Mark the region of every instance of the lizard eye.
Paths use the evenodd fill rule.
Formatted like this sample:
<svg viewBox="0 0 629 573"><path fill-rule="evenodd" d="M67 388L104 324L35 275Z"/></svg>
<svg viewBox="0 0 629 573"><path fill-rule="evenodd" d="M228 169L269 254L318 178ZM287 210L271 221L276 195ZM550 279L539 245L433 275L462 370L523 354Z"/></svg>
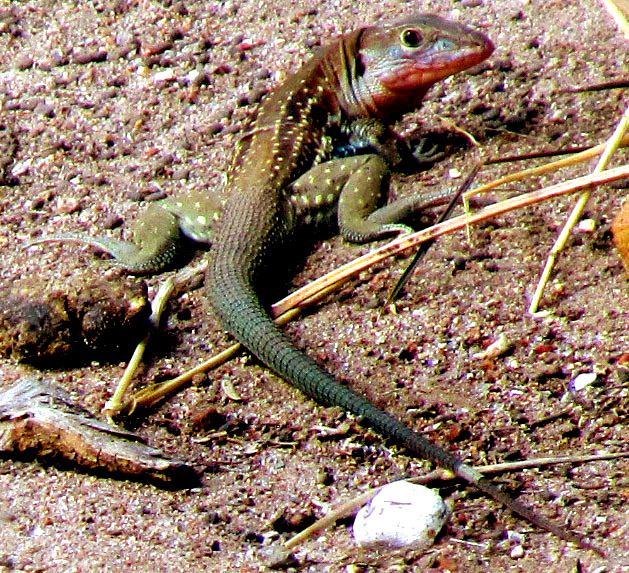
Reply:
<svg viewBox="0 0 629 573"><path fill-rule="evenodd" d="M403 45L410 48L415 48L419 46L421 42L422 38L420 32L415 29L406 29L401 32L400 38Z"/></svg>

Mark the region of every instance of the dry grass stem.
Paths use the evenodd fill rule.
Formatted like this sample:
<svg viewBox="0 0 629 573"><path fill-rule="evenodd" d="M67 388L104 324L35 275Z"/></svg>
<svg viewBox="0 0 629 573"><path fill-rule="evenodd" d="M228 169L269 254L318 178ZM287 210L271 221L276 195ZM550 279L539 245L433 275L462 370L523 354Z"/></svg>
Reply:
<svg viewBox="0 0 629 573"><path fill-rule="evenodd" d="M316 280L281 300L272 307L272 316L278 316L278 324L283 324L291 320L306 307L315 304L343 284L365 270L389 257L400 254L425 242L462 228L532 204L606 183L629 177L629 164L620 167L568 181L526 194L517 196L484 208L474 214L458 216L413 234L401 236L387 244L364 255ZM113 415L130 415L139 408L148 408L185 387L195 375L217 367L233 357L242 348L238 343L207 361L175 378L143 389L130 398L126 403L121 405Z"/></svg>
<svg viewBox="0 0 629 573"><path fill-rule="evenodd" d="M588 175L547 187L539 190L514 197L486 207L473 214L461 215L417 232L399 237L384 245L325 275L286 297L273 306L274 314L280 314L291 308L301 305L305 301L315 296L322 289L332 287L335 283L348 280L356 276L361 272L391 256L398 255L424 242L500 215L546 200L629 177L629 164L597 173Z"/></svg>
<svg viewBox="0 0 629 573"><path fill-rule="evenodd" d="M578 199L570 215L549 254L543 271L530 304L529 309L530 314L536 313L538 309L544 289L549 279L557 257L559 253L563 250L572 230L580 219L590 197L591 191L591 187L584 190ZM629 107L627 107L623 116L605 147L593 172L593 174L601 173L607 166L613 154L618 148L629 126Z"/></svg>
<svg viewBox="0 0 629 573"><path fill-rule="evenodd" d="M326 515L284 543L282 547L283 551L291 551L308 540L316 536L339 520L351 516L372 499L384 486L380 486L368 490L355 497L336 506ZM547 457L500 464L495 464L475 468L483 474L494 474L502 472L552 465L571 463L575 464L616 459L629 457L629 452L574 456L554 457ZM446 470L439 470L427 476L420 476L406 480L412 483L423 484L440 479L459 479Z"/></svg>
<svg viewBox="0 0 629 573"><path fill-rule="evenodd" d="M540 166L519 171L499 178L481 186L473 190L463 194L464 202L468 203L470 197L485 193L500 186L517 181L523 180L529 177L538 176L560 169L560 168L581 163L600 155L605 149L608 143L603 143L562 159ZM622 138L619 144L620 148L629 146L629 135Z"/></svg>
<svg viewBox="0 0 629 573"><path fill-rule="evenodd" d="M629 40L629 0L601 0L603 5L614 20L627 40Z"/></svg>

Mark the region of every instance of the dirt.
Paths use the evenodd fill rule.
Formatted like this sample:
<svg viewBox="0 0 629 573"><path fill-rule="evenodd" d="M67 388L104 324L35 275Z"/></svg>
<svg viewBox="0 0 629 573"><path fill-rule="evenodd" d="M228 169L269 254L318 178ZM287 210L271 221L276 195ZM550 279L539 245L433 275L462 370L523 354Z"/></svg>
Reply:
<svg viewBox="0 0 629 573"><path fill-rule="evenodd" d="M31 238L58 232L123 234L148 201L183 190L218 188L240 133L248 125L263 94L312 55L312 49L327 38L380 18L395 19L416 9L408 2L284 3L104 0L92 3L40 1L3 4L0 21L0 179L0 280L4 288L31 276L45 282L80 277L118 281L122 271L81 245L53 244L26 251L21 248ZM408 262L399 258L373 270L289 329L301 347L352 387L474 465L549 456L625 451L629 427L628 336L629 293L626 274L611 241L610 224L627 190L620 184L597 189L584 214L594 225L575 230L542 298L543 316L526 313L547 254L576 199L564 198L517 211L472 229L470 241L463 232L439 239L406 289L395 313L381 311L380 304ZM0 460L0 568L23 571L263 571L258 549L289 537L336 504L379 484L432 469L332 409L319 408L252 359L242 356L139 420L133 429L170 456L188 461L203 473L199 488L168 491L149 485L97 477L11 457ZM498 46L488 63L433 88L422 111L407 117L397 129L411 135L455 127L471 133L480 145L455 148L429 172L393 179L393 193L400 195L457 184L478 159L601 143L613 130L628 102L626 89L573 93L567 90L627 76L627 44L598 1L529 2L425 1L421 7L483 29ZM453 506L453 516L435 545L426 552L374 552L354 547L348 519L298 548L296 569L307 571L393 570L442 571L629 571L628 460L546 466L497 476L536 509L605 548L609 561L535 529L464 484L446 484L440 489ZM225 347L229 339L213 317L200 285L171 302L167 323L138 385L175 375ZM125 364L93 363L44 373L46 378L66 389L83 406L98 413L111 395ZM319 243L294 282L297 286L368 250L334 238ZM512 186L486 199L494 200L587 173L593 166L587 163ZM2 391L32 372L8 358L0 362ZM492 165L481 170L479 183L539 161ZM477 355L503 334L509 351L493 359ZM576 391L570 384L582 373L596 373L596 382ZM151 293L164 276L148 278ZM628 161L622 151L614 164Z"/></svg>

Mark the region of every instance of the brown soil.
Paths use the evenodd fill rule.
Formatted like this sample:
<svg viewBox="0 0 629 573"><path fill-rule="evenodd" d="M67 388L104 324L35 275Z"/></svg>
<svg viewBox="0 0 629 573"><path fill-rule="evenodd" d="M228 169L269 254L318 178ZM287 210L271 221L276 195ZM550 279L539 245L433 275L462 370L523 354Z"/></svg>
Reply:
<svg viewBox="0 0 629 573"><path fill-rule="evenodd" d="M144 200L175 192L218 188L237 139L263 93L306 60L319 42L363 23L408 14L414 7L405 2L306 3L106 0L83 2L41 0L4 4L0 19L0 177L0 279L5 286L34 275L44 282L71 277L119 279L120 270L79 245L50 245L26 252L19 247L30 238L52 232L98 233L135 220ZM629 428L629 388L627 384L629 292L622 265L611 243L609 225L627 191L618 186L598 189L586 210L596 229L575 231L541 302L547 315L532 318L526 310L548 251L575 200L571 197L528 208L473 229L471 244L462 232L439 240L407 288L395 314L381 314L379 305L407 262L396 260L369 274L290 329L303 348L357 390L473 464L627 449L624 434ZM214 381L233 384L243 400L235 401L211 383L191 387L142 420L137 430L153 445L204 470L201 487L179 491L91 476L11 458L0 461L0 568L29 571L254 571L262 569L258 548L286 538L338 502L399 476L423 474L430 468L369 433L334 410L320 408L252 360L243 357L209 376ZM431 90L424 109L406 120L399 130L416 133L440 129L449 121L475 135L486 157L600 143L610 134L628 102L626 90L568 94L565 90L627 76L627 45L598 2L439 1L424 1L424 7L486 30L498 47L488 63ZM296 552L302 571L370 570L544 571L629 571L628 460L547 467L501 476L528 504L606 548L610 563L533 528L469 487L445 486L455 513L437 544L426 553L374 553L354 548L348 521L340 524ZM210 312L201 287L178 297L142 382L164 379L224 348L228 340ZM45 373L91 411L101 411L125 365L94 364ZM456 171L466 175L480 153L459 147L428 172L394 180L396 195L457 184ZM298 285L366 251L336 238L320 243L295 281ZM512 193L583 174L593 167L586 164L507 190ZM0 363L3 390L30 372L7 359ZM473 357L503 333L511 350L494 360ZM595 371L597 383L571 393L571 379ZM483 169L482 182L522 165L511 164ZM152 289L162 277L148 279Z"/></svg>

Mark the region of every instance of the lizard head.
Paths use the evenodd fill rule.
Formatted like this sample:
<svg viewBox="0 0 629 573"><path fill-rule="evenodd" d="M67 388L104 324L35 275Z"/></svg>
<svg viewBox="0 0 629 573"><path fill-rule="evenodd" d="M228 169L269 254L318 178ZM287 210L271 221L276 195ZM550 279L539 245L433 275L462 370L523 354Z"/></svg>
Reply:
<svg viewBox="0 0 629 573"><path fill-rule="evenodd" d="M483 34L464 25L430 14L421 14L414 17L387 25L364 28L357 35L355 62L352 72L352 86L360 104L371 117L393 119L420 107L424 95L433 84L451 75L476 65L489 57L494 50L494 46L490 39Z"/></svg>

